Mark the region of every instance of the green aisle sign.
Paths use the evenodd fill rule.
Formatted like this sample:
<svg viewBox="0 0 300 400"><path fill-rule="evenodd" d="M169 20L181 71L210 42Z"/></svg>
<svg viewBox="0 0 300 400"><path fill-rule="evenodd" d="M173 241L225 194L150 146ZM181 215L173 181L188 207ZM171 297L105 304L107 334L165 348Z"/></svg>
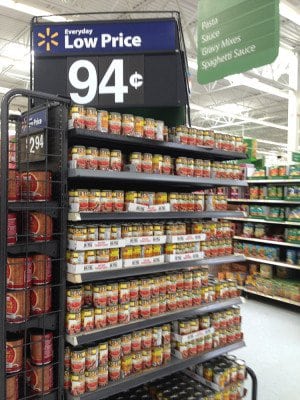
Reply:
<svg viewBox="0 0 300 400"><path fill-rule="evenodd" d="M278 55L279 43L279 0L198 0L198 83L205 84L220 79L226 76L238 73L273 62Z"/></svg>
<svg viewBox="0 0 300 400"><path fill-rule="evenodd" d="M298 152L292 152L292 161L295 162L300 162L300 153Z"/></svg>

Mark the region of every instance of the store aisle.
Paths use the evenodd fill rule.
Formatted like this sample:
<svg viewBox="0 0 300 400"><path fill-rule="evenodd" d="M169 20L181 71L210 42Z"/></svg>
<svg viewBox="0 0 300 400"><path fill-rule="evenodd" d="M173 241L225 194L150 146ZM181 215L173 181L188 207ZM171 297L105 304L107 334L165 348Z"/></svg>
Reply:
<svg viewBox="0 0 300 400"><path fill-rule="evenodd" d="M280 400L284 399L295 400L299 400L300 355L300 314L291 310L250 299L246 299L246 303L242 305L243 327L247 347L233 352L239 357L246 360L248 365L255 370L258 380L258 400ZM251 399L249 394L246 399Z"/></svg>

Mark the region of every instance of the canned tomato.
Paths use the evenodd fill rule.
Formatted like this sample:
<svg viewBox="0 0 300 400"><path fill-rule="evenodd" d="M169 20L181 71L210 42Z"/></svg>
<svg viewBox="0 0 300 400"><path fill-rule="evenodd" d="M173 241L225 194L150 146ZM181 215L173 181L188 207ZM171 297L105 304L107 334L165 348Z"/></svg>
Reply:
<svg viewBox="0 0 300 400"><path fill-rule="evenodd" d="M123 114L122 117L122 135L127 136L134 136L135 131L134 116L130 114Z"/></svg>
<svg viewBox="0 0 300 400"><path fill-rule="evenodd" d="M101 210L101 194L99 190L90 190L89 194L88 195L88 210L91 211L96 212L100 212Z"/></svg>
<svg viewBox="0 0 300 400"><path fill-rule="evenodd" d="M80 312L76 313L71 313L67 312L66 317L66 333L71 335L79 333L81 330L81 314Z"/></svg>
<svg viewBox="0 0 300 400"><path fill-rule="evenodd" d="M135 116L134 119L134 136L139 137L143 137L144 135L144 118L139 116Z"/></svg>
<svg viewBox="0 0 300 400"><path fill-rule="evenodd" d="M106 312L107 314L107 325L112 326L117 324L118 322L118 307L117 305L115 306L107 306Z"/></svg>
<svg viewBox="0 0 300 400"><path fill-rule="evenodd" d="M96 262L99 263L108 263L110 260L110 249L102 249L100 250L96 250Z"/></svg>
<svg viewBox="0 0 300 400"><path fill-rule="evenodd" d="M97 390L98 388L98 371L85 371L85 388L86 392L93 392Z"/></svg>
<svg viewBox="0 0 300 400"><path fill-rule="evenodd" d="M137 320L139 317L139 305L138 301L131 301L130 304L130 321L135 320Z"/></svg>
<svg viewBox="0 0 300 400"><path fill-rule="evenodd" d="M86 109L85 120L85 128L88 130L96 130L97 126L97 111L95 108L91 107L87 107Z"/></svg>
<svg viewBox="0 0 300 400"><path fill-rule="evenodd" d="M108 343L108 356L110 361L115 361L120 360L121 356L121 339L120 337L118 338L114 338L109 340Z"/></svg>
<svg viewBox="0 0 300 400"><path fill-rule="evenodd" d="M98 385L99 387L103 387L107 385L108 383L109 378L108 375L108 364L103 364L105 365L100 365L98 371Z"/></svg>
<svg viewBox="0 0 300 400"><path fill-rule="evenodd" d="M152 160L152 173L156 174L160 174L162 173L163 161L163 156L160 154L154 154Z"/></svg>
<svg viewBox="0 0 300 400"><path fill-rule="evenodd" d="M70 150L69 148L68 160L71 161L72 161L72 165L73 167L73 163L75 168L84 169L86 169L86 147L84 146L76 145L78 146L73 146Z"/></svg>
<svg viewBox="0 0 300 400"><path fill-rule="evenodd" d="M142 153L138 152L134 152L130 154L130 164L134 166L135 172L139 172L138 173L142 172Z"/></svg>
<svg viewBox="0 0 300 400"><path fill-rule="evenodd" d="M185 157L178 157L176 160L175 168L176 172L176 175L183 176L187 176L187 158Z"/></svg>
<svg viewBox="0 0 300 400"><path fill-rule="evenodd" d="M94 308L86 308L81 310L81 326L83 331L87 332L92 330L95 329L94 318Z"/></svg>
<svg viewBox="0 0 300 400"><path fill-rule="evenodd" d="M110 190L102 190L101 193L100 197L101 207L101 212L112 212L113 210L113 204L112 191Z"/></svg>
<svg viewBox="0 0 300 400"><path fill-rule="evenodd" d="M30 312L30 295L29 291L6 291L6 318L7 322L11 322L16 323L25 322L29 318Z"/></svg>
<svg viewBox="0 0 300 400"><path fill-rule="evenodd" d="M23 366L24 339L19 335L10 333L7 337L6 344L6 372L9 373L14 373L18 372L22 370Z"/></svg>
<svg viewBox="0 0 300 400"><path fill-rule="evenodd" d="M109 133L120 135L121 133L121 114L117 112L113 112L109 113L108 125Z"/></svg>
<svg viewBox="0 0 300 400"><path fill-rule="evenodd" d="M19 173L15 170L8 170L8 184L7 193L8 201L16 201L20 200L20 178Z"/></svg>
<svg viewBox="0 0 300 400"><path fill-rule="evenodd" d="M150 139L155 139L156 134L155 129L155 120L150 118L145 118L144 123L144 137Z"/></svg>
<svg viewBox="0 0 300 400"><path fill-rule="evenodd" d="M95 329L98 329L106 327L106 317L107 319L106 312L106 308L96 308L94 311L94 316L95 320L94 321L95 325Z"/></svg>
<svg viewBox="0 0 300 400"><path fill-rule="evenodd" d="M170 175L172 172L172 160L170 156L165 155L163 156L162 169L162 173L168 175Z"/></svg>
<svg viewBox="0 0 300 400"><path fill-rule="evenodd" d="M105 148L101 148L99 149L98 164L98 169L104 171L105 171L109 170L110 164L110 150Z"/></svg>
<svg viewBox="0 0 300 400"><path fill-rule="evenodd" d="M140 317L145 319L150 318L151 314L151 303L150 299L143 299L145 300L140 300L139 305L139 309Z"/></svg>
<svg viewBox="0 0 300 400"><path fill-rule="evenodd" d="M101 308L106 307L107 303L107 294L106 285L100 285L102 284L98 285L94 285L93 288L93 304L95 308Z"/></svg>
<svg viewBox="0 0 300 400"><path fill-rule="evenodd" d="M122 154L120 150L111 150L110 157L110 169L114 171L121 171L122 169Z"/></svg>
<svg viewBox="0 0 300 400"><path fill-rule="evenodd" d="M112 248L110 249L109 250L109 260L110 262L117 261L120 257L119 251L120 252L119 248Z"/></svg>
<svg viewBox="0 0 300 400"><path fill-rule="evenodd" d="M119 304L118 307L118 323L120 324L124 323L128 323L130 320L130 311L129 304Z"/></svg>
<svg viewBox="0 0 300 400"><path fill-rule="evenodd" d="M96 262L96 251L94 250L87 250L89 251L85 251L84 262L86 264L92 264Z"/></svg>
<svg viewBox="0 0 300 400"><path fill-rule="evenodd" d="M152 154L148 153L144 153L143 155L142 164L142 172L147 173L152 173L152 170L153 158Z"/></svg>
<svg viewBox="0 0 300 400"><path fill-rule="evenodd" d="M8 213L7 216L7 243L8 245L12 245L16 244L17 240L17 214L15 213Z"/></svg>
<svg viewBox="0 0 300 400"><path fill-rule="evenodd" d="M73 349L71 352L71 359L70 363L71 371L72 373L78 375L83 374L85 370L85 366L86 350L82 348L76 348L78 349Z"/></svg>
<svg viewBox="0 0 300 400"><path fill-rule="evenodd" d="M107 365L108 359L108 343L106 342L102 342L104 343L99 343L98 346L99 362L99 366L102 365Z"/></svg>
<svg viewBox="0 0 300 400"><path fill-rule="evenodd" d="M30 304L31 314L41 314L50 312L52 309L52 289L50 285L46 285L44 286L34 286L31 288L30 295Z"/></svg>
<svg viewBox="0 0 300 400"><path fill-rule="evenodd" d="M154 316L158 316L159 314L159 296L155 296L157 297L152 297L150 307L150 311L151 317Z"/></svg>
<svg viewBox="0 0 300 400"><path fill-rule="evenodd" d="M72 287L67 290L67 311L72 313L76 313L81 311L82 300L83 294L83 290L82 286L78 286L76 287Z"/></svg>
<svg viewBox="0 0 300 400"><path fill-rule="evenodd" d="M109 361L108 366L108 372L109 380L112 381L116 381L120 379L121 377L121 360L118 360L114 361Z"/></svg>
<svg viewBox="0 0 300 400"><path fill-rule="evenodd" d="M121 361L121 373L123 378L130 375L132 371L132 355L130 354L126 354L128 355L123 355Z"/></svg>
<svg viewBox="0 0 300 400"><path fill-rule="evenodd" d="M94 147L87 147L86 150L86 168L92 170L97 170L98 168L98 148Z"/></svg>
<svg viewBox="0 0 300 400"><path fill-rule="evenodd" d="M53 332L49 331L35 330L30 332L30 346L31 362L36 365L42 365L50 363L53 361Z"/></svg>
<svg viewBox="0 0 300 400"><path fill-rule="evenodd" d="M53 365L51 364L47 364L49 365L39 366L31 365L30 384L31 389L36 393L40 393L45 394L49 392L53 389Z"/></svg>
<svg viewBox="0 0 300 400"><path fill-rule="evenodd" d="M118 283L114 282L107 284L106 287L107 305L110 306L118 305Z"/></svg>
<svg viewBox="0 0 300 400"><path fill-rule="evenodd" d="M65 370L70 370L70 364L71 354L71 350L70 346L65 346L64 351L64 366Z"/></svg>
<svg viewBox="0 0 300 400"><path fill-rule="evenodd" d="M135 373L141 372L143 367L143 360L142 353L141 351L137 351L133 353L132 354L132 372Z"/></svg>
<svg viewBox="0 0 300 400"><path fill-rule="evenodd" d="M36 201L40 201L51 200L52 196L52 173L48 171L30 171L22 173L21 178L21 187L22 199L27 200Z"/></svg>
<svg viewBox="0 0 300 400"><path fill-rule="evenodd" d="M156 120L155 123L155 136L156 140L163 141L164 139L164 122L159 120Z"/></svg>
<svg viewBox="0 0 300 400"><path fill-rule="evenodd" d="M85 393L85 377L84 373L76 375L72 374L70 377L70 382L71 380L70 387L70 393L74 396L79 396Z"/></svg>
<svg viewBox="0 0 300 400"><path fill-rule="evenodd" d="M69 129L78 128L85 128L85 110L83 106L74 104L70 107L69 112L68 127Z"/></svg>
<svg viewBox="0 0 300 400"><path fill-rule="evenodd" d="M7 289L22 289L29 288L32 283L32 257L18 257L12 258L8 257L7 260L6 272L7 274Z"/></svg>
<svg viewBox="0 0 300 400"><path fill-rule="evenodd" d="M92 346L87 348L86 350L85 361L85 371L97 371L98 367L99 360L98 359L98 346L96 345L92 345Z"/></svg>
<svg viewBox="0 0 300 400"><path fill-rule="evenodd" d="M132 352L141 351L142 347L142 331L135 331L131 333L131 348Z"/></svg>
<svg viewBox="0 0 300 400"><path fill-rule="evenodd" d="M157 346L152 348L152 366L155 367L162 365L163 361L163 348L159 346Z"/></svg>
<svg viewBox="0 0 300 400"><path fill-rule="evenodd" d="M29 215L29 234L32 241L37 242L48 241L52 240L53 230L53 221L52 217L46 214L41 213L37 212L30 212Z"/></svg>
<svg viewBox="0 0 300 400"><path fill-rule="evenodd" d="M97 113L97 130L98 130L103 133L107 133L108 131L108 112L105 110L98 110Z"/></svg>

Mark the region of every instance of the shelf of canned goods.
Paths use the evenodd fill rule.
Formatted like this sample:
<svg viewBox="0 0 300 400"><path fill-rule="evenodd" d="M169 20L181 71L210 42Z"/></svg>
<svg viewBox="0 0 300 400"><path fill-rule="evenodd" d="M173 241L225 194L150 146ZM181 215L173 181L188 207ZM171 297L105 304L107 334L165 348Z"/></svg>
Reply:
<svg viewBox="0 0 300 400"><path fill-rule="evenodd" d="M241 301L235 282L221 282L208 276L208 266L241 261L245 259L243 255L233 253L230 225L222 218L246 216L243 211L228 211L224 186L244 187L248 184L243 180L239 166L233 163L225 164L215 162L246 158L244 151L235 151L234 144L228 149L177 142L174 133L175 142L148 136L140 137L112 131L118 124L106 130L77 128L69 130L69 164L68 175L69 197L67 271L67 292L65 386L67 399L104 399L155 379L169 375L244 346L239 305ZM189 317L196 329L177 331L179 324L189 324ZM72 115L68 127L74 123ZM86 367L90 362L94 367Z"/></svg>
<svg viewBox="0 0 300 400"><path fill-rule="evenodd" d="M243 266L234 265L234 274L243 273L244 279L238 283L240 288L245 294L273 300L299 307L300 301L299 280L300 260L299 248L300 244L300 229L299 206L300 202L299 191L299 178L297 170L294 165L281 167L285 170L285 176L277 179L271 175L278 167L270 167L264 172L264 179L248 179L249 189L243 189L238 193L234 191L229 194L234 197L227 200L236 210L245 211L244 217L228 217L235 225L235 236L233 236L235 252L244 255L248 264ZM266 173L270 175L267 180Z"/></svg>

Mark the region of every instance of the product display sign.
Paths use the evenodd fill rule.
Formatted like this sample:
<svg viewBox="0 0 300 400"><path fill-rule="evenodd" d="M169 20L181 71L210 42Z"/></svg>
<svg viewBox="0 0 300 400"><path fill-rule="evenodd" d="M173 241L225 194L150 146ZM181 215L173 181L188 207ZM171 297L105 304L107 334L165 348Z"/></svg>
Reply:
<svg viewBox="0 0 300 400"><path fill-rule="evenodd" d="M32 162L41 161L45 160L46 156L45 134L45 130L48 125L48 110L47 108L31 113L27 113L22 116L21 123L20 146L20 162Z"/></svg>
<svg viewBox="0 0 300 400"><path fill-rule="evenodd" d="M44 24L34 23L32 27L32 47L34 51L34 90L70 97L73 103L99 108L150 107L180 107L187 104L186 73L183 66L180 48L177 21L173 18L165 19L151 19L143 20L84 22L76 23Z"/></svg>
<svg viewBox="0 0 300 400"><path fill-rule="evenodd" d="M300 162L300 153L298 152L292 152L292 161L295 162Z"/></svg>
<svg viewBox="0 0 300 400"><path fill-rule="evenodd" d="M203 0L199 0L198 5L198 83L205 84L220 79L226 76L239 73L273 62L278 55L279 45L279 0L225 0L219 1Z"/></svg>

